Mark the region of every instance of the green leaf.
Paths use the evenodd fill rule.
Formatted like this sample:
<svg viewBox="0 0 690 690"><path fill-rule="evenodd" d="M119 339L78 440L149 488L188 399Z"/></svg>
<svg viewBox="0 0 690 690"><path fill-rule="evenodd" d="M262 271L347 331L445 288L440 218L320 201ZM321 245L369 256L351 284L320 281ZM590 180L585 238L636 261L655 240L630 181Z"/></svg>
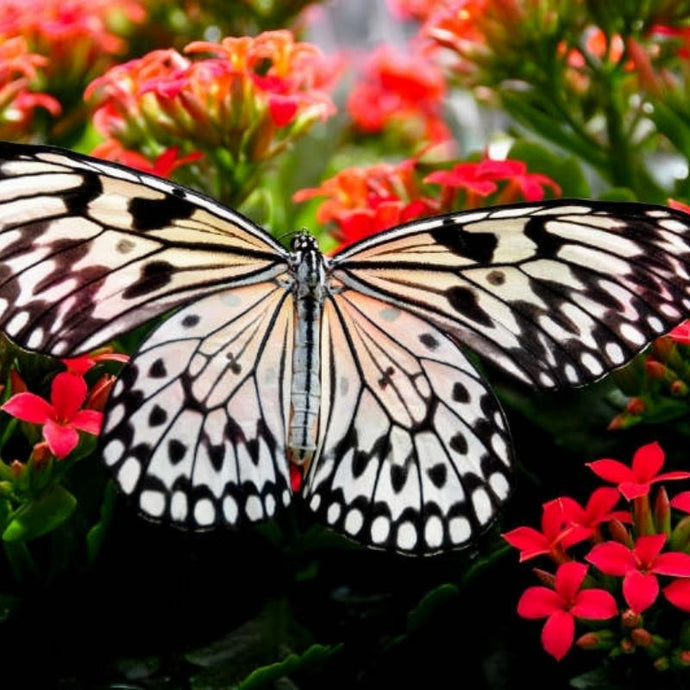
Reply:
<svg viewBox="0 0 690 690"><path fill-rule="evenodd" d="M258 668L253 671L242 681L237 685L237 690L253 690L261 688L271 687L273 682L296 672L320 666L325 663L333 656L341 651L342 644L330 646L315 644L307 649L302 655L290 654L282 661Z"/></svg>
<svg viewBox="0 0 690 690"><path fill-rule="evenodd" d="M457 585L450 583L444 583L426 593L415 608L408 613L407 620L407 627L410 632L418 630L423 627L438 609L442 607L448 602L458 596L459 590Z"/></svg>
<svg viewBox="0 0 690 690"><path fill-rule="evenodd" d="M632 202L639 201L632 190L626 187L612 187L600 195L599 199L603 201L615 201Z"/></svg>
<svg viewBox="0 0 690 690"><path fill-rule="evenodd" d="M75 509L78 501L72 494L59 484L55 483L49 487L36 498L20 507L3 532L2 539L7 542L26 541L36 538L53 530L66 521Z"/></svg>

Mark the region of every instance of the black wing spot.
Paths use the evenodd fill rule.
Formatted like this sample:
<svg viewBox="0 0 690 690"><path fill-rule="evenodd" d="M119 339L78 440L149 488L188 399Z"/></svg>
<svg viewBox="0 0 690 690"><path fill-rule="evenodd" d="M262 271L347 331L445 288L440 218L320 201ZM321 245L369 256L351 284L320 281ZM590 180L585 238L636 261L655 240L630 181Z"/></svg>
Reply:
<svg viewBox="0 0 690 690"><path fill-rule="evenodd" d="M395 373L394 367L390 366L383 372L383 375L379 378L378 382L379 388L383 389L388 385L392 383L392 377Z"/></svg>
<svg viewBox="0 0 690 690"><path fill-rule="evenodd" d="M191 314L186 316L182 319L181 324L183 328L191 328L197 325L200 321L200 316L195 314Z"/></svg>
<svg viewBox="0 0 690 690"><path fill-rule="evenodd" d="M162 358L159 358L154 361L149 370L148 375L153 378L165 378L168 374L165 364Z"/></svg>
<svg viewBox="0 0 690 690"><path fill-rule="evenodd" d="M170 460L173 464L177 464L185 457L187 449L186 445L180 441L176 439L171 439L168 444L168 451Z"/></svg>
<svg viewBox="0 0 690 690"><path fill-rule="evenodd" d="M447 465L440 463L435 465L427 470L427 475L436 488L441 489L445 486L447 478Z"/></svg>
<svg viewBox="0 0 690 690"><path fill-rule="evenodd" d="M130 200L128 209L135 223L135 229L144 232L149 230L158 229L188 218L194 213L195 206L187 200L175 194L167 194L164 200L140 198L134 198Z"/></svg>
<svg viewBox="0 0 690 690"><path fill-rule="evenodd" d="M461 432L457 432L450 440L450 444L451 449L462 455L466 455L468 451L468 445L467 441L465 437Z"/></svg>
<svg viewBox="0 0 690 690"><path fill-rule="evenodd" d="M459 286L454 286L445 291L446 298L453 309L462 315L481 325L489 327L493 326L493 322L489 315L481 308L478 302L476 293L470 288Z"/></svg>
<svg viewBox="0 0 690 690"><path fill-rule="evenodd" d="M435 243L445 247L454 254L471 259L481 264L487 264L492 261L494 252L498 244L498 238L494 233L484 232L468 232L458 225L453 216L445 219L442 225L429 231Z"/></svg>
<svg viewBox="0 0 690 690"><path fill-rule="evenodd" d="M505 284L506 277L504 272L496 269L491 271L487 275L487 280L491 285L498 286Z"/></svg>
<svg viewBox="0 0 690 690"><path fill-rule="evenodd" d="M456 402L462 403L466 403L470 401L470 396L468 390L462 383L456 382L453 386L452 395L452 399Z"/></svg>
<svg viewBox="0 0 690 690"><path fill-rule="evenodd" d="M162 425L166 422L168 418L168 414L163 408L156 404L152 409L149 415L149 425L153 427Z"/></svg>
<svg viewBox="0 0 690 690"><path fill-rule="evenodd" d="M420 342L431 351L436 350L439 346L439 342L433 334L429 333L424 333L419 336Z"/></svg>
<svg viewBox="0 0 690 690"><path fill-rule="evenodd" d="M139 279L133 284L127 287L123 292L123 299L129 299L139 297L158 290L171 282L173 274L175 270L174 266L168 262L162 261L153 261L144 265L141 270Z"/></svg>

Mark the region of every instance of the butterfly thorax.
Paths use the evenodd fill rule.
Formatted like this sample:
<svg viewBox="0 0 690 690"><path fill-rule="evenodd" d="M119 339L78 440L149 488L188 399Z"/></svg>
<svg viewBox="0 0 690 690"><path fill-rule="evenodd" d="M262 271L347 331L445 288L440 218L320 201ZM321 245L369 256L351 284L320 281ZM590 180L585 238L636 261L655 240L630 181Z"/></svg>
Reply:
<svg viewBox="0 0 690 690"><path fill-rule="evenodd" d="M320 331L322 308L325 292L325 271L324 260L313 237L305 232L297 235L292 242L292 251L289 263L293 279L294 319L291 395L291 411L288 432L288 455L291 462L307 467L316 450L316 433L321 396L320 377Z"/></svg>

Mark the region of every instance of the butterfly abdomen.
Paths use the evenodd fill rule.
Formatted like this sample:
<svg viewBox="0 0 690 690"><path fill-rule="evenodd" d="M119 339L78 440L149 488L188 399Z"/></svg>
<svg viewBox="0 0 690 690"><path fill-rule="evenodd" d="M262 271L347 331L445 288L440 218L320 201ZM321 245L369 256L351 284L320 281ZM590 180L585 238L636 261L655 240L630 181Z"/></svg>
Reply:
<svg viewBox="0 0 690 690"><path fill-rule="evenodd" d="M294 241L291 267L294 279L293 291L295 314L294 343L292 364L291 409L287 442L288 460L299 465L308 465L316 450L316 432L321 399L320 372L320 329L325 287L325 274L322 256L318 250L314 238L305 233L297 236Z"/></svg>

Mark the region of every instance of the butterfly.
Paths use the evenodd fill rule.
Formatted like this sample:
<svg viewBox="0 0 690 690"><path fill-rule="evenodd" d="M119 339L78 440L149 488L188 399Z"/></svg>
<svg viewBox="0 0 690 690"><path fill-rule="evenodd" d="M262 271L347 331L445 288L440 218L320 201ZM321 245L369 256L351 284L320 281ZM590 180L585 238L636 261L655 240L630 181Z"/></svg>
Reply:
<svg viewBox="0 0 690 690"><path fill-rule="evenodd" d="M250 220L199 193L151 175L56 148L1 143L0 148L0 328L22 347L61 357L83 354L154 318L167 315L146 338L122 372L109 400L101 443L103 458L119 485L146 517L193 529L240 525L273 517L293 500L290 467L297 470L303 503L324 524L368 546L410 554L429 554L467 545L491 524L511 491L513 454L506 418L488 384L466 352L467 347L522 382L544 389L585 384L624 364L655 337L668 331L689 311L690 216L668 208L640 204L558 200L474 210L414 221L367 238L326 258L306 232L297 234L288 250Z"/></svg>

